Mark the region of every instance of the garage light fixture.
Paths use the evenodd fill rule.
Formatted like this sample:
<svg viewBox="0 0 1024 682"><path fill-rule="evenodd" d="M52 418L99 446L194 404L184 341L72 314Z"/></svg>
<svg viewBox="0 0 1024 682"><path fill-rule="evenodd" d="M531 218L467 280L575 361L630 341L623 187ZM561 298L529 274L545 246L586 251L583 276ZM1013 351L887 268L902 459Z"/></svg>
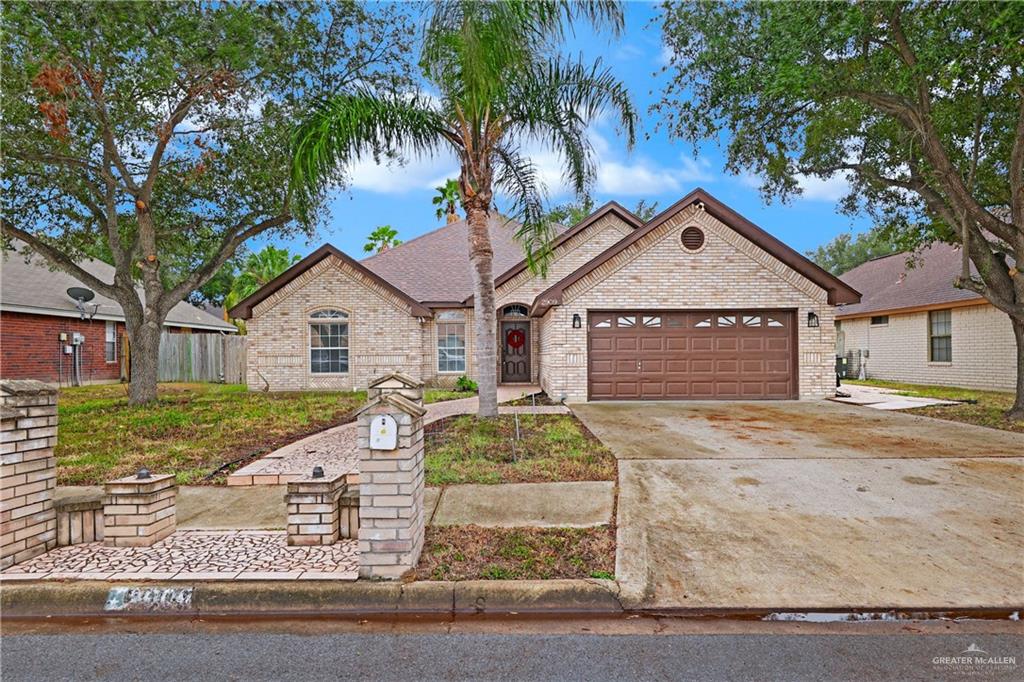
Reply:
<svg viewBox="0 0 1024 682"><path fill-rule="evenodd" d="M812 312L808 312L807 319L807 326L813 328L819 327L819 319L816 313Z"/></svg>
<svg viewBox="0 0 1024 682"><path fill-rule="evenodd" d="M582 322L580 314L574 313L572 319L572 328L577 329L581 328Z"/></svg>

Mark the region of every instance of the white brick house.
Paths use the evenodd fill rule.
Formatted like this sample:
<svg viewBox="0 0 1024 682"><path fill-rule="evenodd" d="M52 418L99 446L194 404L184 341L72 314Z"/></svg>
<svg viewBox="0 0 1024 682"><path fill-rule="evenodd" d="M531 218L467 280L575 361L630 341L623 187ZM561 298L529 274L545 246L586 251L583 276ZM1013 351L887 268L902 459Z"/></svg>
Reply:
<svg viewBox="0 0 1024 682"><path fill-rule="evenodd" d="M495 217L491 225L498 310L499 382L540 384L554 399L783 399L824 397L834 392L835 305L860 301L858 293L698 188L646 224L613 201L558 236L546 277L530 272L512 235L516 228ZM371 378L396 369L432 384L449 384L463 374L473 377L472 290L464 224L461 220L359 262L334 248L325 245L241 303L231 313L246 319L250 336L248 384L255 390L364 389Z"/></svg>
<svg viewBox="0 0 1024 682"><path fill-rule="evenodd" d="M896 254L867 262L842 275L841 279L862 293L862 302L839 307L836 312L837 354L846 358L850 377L858 377L862 366L866 378L924 384L1013 391L1016 379L1016 352L1010 318L973 292L955 288L953 283L961 270L961 253L958 247L936 242L914 256L910 267L907 253Z"/></svg>

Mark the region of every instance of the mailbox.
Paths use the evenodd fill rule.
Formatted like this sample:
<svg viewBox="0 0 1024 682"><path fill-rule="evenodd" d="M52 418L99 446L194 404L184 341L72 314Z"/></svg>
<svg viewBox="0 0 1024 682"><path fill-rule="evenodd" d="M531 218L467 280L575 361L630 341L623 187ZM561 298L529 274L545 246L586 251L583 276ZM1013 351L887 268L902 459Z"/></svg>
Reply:
<svg viewBox="0 0 1024 682"><path fill-rule="evenodd" d="M375 415L370 424L369 445L371 450L395 450L398 446L398 427L395 419L390 415L385 414L383 415Z"/></svg>

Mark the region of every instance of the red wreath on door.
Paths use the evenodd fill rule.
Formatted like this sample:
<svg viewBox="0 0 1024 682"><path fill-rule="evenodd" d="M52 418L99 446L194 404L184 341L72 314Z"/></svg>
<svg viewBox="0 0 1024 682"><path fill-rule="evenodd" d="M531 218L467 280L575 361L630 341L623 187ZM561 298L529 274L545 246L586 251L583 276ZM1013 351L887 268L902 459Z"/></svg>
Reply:
<svg viewBox="0 0 1024 682"><path fill-rule="evenodd" d="M513 349L517 350L523 347L526 341L526 337L524 331L519 329L508 330L506 337L506 344Z"/></svg>

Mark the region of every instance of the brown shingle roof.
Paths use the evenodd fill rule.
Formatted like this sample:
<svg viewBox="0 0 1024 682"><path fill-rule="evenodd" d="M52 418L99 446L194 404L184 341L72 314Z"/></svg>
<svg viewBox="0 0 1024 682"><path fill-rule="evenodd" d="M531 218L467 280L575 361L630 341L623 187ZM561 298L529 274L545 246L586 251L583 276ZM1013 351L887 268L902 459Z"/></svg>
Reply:
<svg viewBox="0 0 1024 682"><path fill-rule="evenodd" d="M942 243L935 243L918 253L912 268L907 263L913 254L908 252L887 256L869 261L840 276L842 280L862 293L861 303L843 305L837 311L837 317L850 317L885 311L894 311L906 308L918 308L977 299L982 300L975 292L955 288L952 284L961 271L961 252L959 247ZM972 274L978 274L972 265Z"/></svg>
<svg viewBox="0 0 1024 682"><path fill-rule="evenodd" d="M360 261L365 267L421 302L462 302L473 294L472 279L468 251L467 222L461 219ZM492 272L496 278L522 261L524 257L523 247L513 238L520 224L495 214L490 219L489 230L494 255ZM558 225L555 231L560 232L565 229Z"/></svg>

